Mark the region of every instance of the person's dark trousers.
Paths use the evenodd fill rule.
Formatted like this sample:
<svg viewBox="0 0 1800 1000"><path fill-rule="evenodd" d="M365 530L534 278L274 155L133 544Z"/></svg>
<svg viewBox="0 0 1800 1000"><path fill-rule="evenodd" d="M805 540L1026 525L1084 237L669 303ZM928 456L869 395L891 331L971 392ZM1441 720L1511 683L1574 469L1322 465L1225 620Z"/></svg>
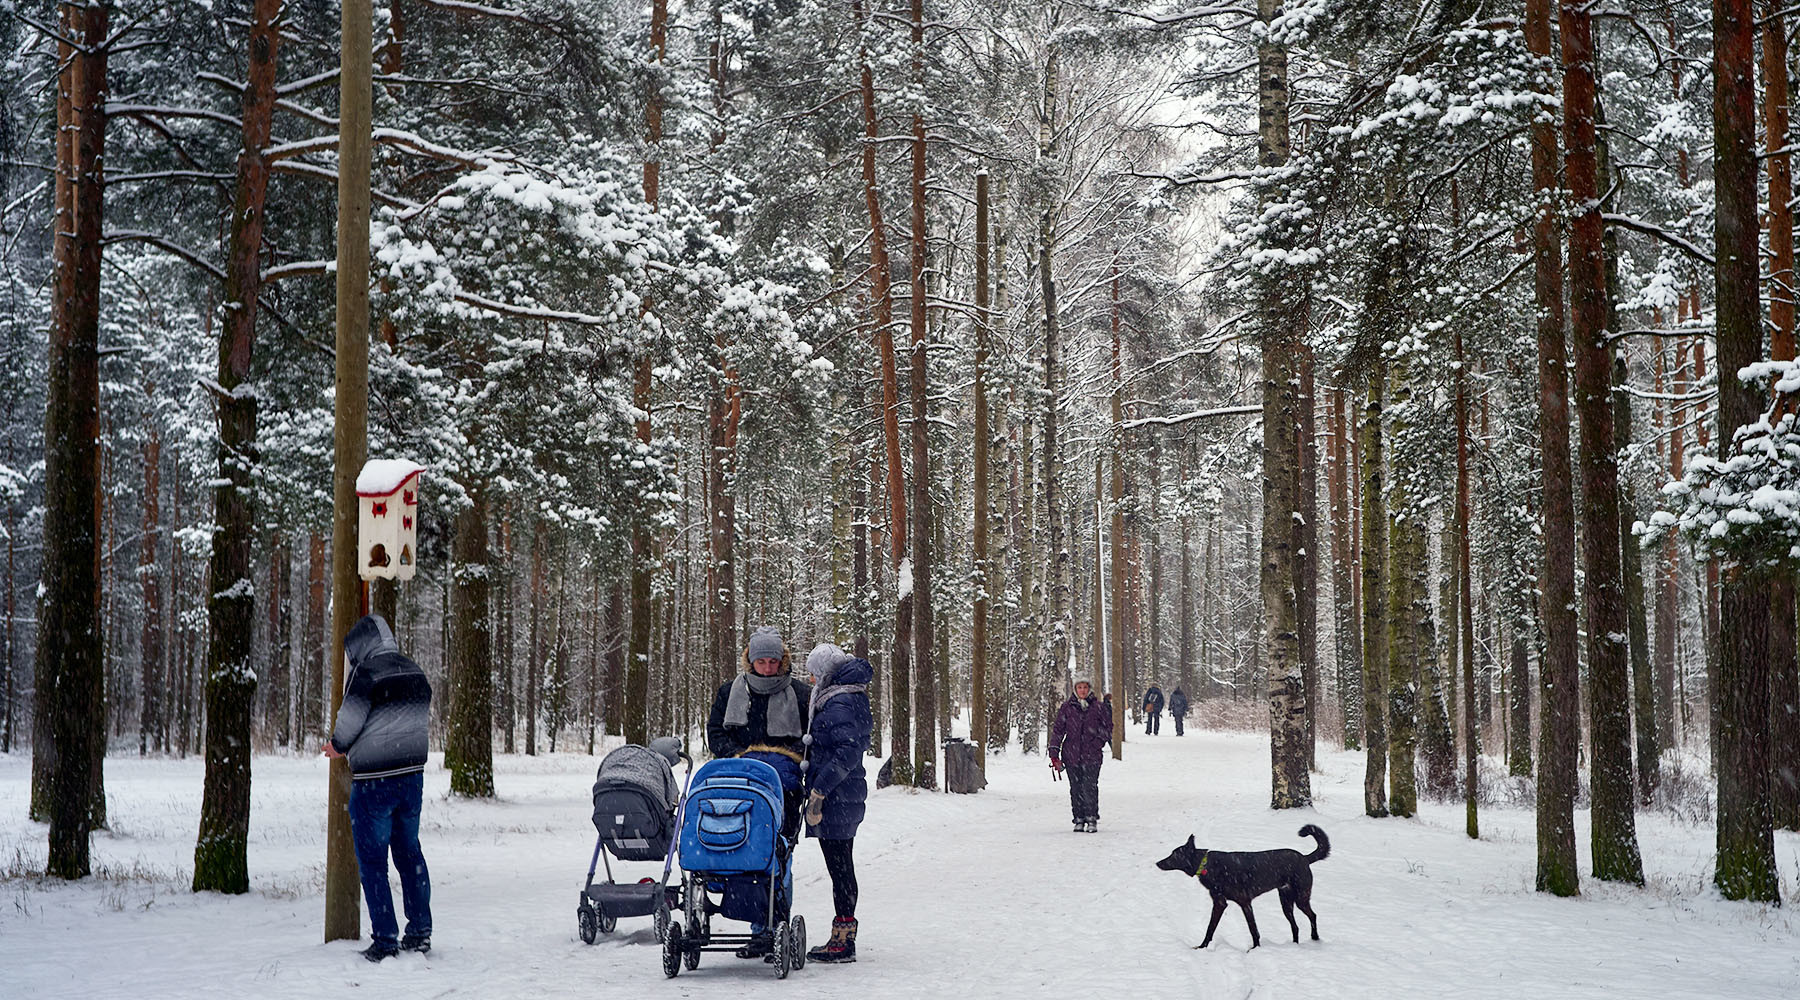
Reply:
<svg viewBox="0 0 1800 1000"><path fill-rule="evenodd" d="M1078 822L1089 820L1098 821L1098 778L1101 768L1101 761L1090 764L1067 763L1066 768L1069 784L1073 820Z"/></svg>
<svg viewBox="0 0 1800 1000"><path fill-rule="evenodd" d="M432 930L429 872L418 841L423 775L416 773L353 781L348 805L364 897L370 918L371 938L376 945L398 947L398 927L388 876L388 857L390 850L400 879L408 940L430 937Z"/></svg>
<svg viewBox="0 0 1800 1000"><path fill-rule="evenodd" d="M1146 734L1160 734L1160 712L1149 712L1146 718Z"/></svg>
<svg viewBox="0 0 1800 1000"><path fill-rule="evenodd" d="M1174 717L1174 723L1177 735L1180 736L1184 735L1184 718L1178 715Z"/></svg>
<svg viewBox="0 0 1800 1000"><path fill-rule="evenodd" d="M832 882L833 898L836 916L842 918L854 918L859 894L853 860L853 838L847 839L820 839L819 842L827 870Z"/></svg>

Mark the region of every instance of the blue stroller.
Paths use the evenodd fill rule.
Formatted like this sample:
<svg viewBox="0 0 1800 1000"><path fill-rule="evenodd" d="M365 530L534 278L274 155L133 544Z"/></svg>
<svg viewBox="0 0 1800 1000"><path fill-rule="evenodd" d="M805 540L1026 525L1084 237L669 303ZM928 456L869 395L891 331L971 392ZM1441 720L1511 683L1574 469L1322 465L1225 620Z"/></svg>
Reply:
<svg viewBox="0 0 1800 1000"><path fill-rule="evenodd" d="M667 885L673 864L683 796L671 766L676 760L687 759L687 778L692 782L693 762L673 736L653 740L650 747L630 744L611 751L601 762L593 790L593 821L599 834L578 906L578 929L584 943L593 944L599 934L611 934L619 917L652 916L658 942L664 940L671 923L671 910L684 907L680 886ZM635 883L615 883L609 858L625 861L663 861L660 879L645 878ZM604 862L605 882L595 882L596 870Z"/></svg>
<svg viewBox="0 0 1800 1000"><path fill-rule="evenodd" d="M713 933L710 919L715 912L729 919L763 923L773 935L772 961L778 980L805 965L806 939L804 917L790 914L791 902L784 884L794 847L782 830L785 815L782 783L775 769L763 761L735 758L712 760L702 765L691 784L683 811L678 854L686 876L683 890L685 925L671 923L663 940L662 966L666 977L676 977L684 964L688 970L697 969L702 951L729 952L750 941L752 935Z"/></svg>

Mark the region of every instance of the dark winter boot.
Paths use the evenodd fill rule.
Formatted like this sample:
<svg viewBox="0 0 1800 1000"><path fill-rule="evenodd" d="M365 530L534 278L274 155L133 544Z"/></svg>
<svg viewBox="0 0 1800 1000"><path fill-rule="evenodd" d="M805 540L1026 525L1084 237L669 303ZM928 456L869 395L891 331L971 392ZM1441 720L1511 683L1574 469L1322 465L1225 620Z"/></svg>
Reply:
<svg viewBox="0 0 1800 1000"><path fill-rule="evenodd" d="M855 940L857 932L857 921L853 918L838 917L833 920L831 936L827 943L809 951L807 957L807 961L831 964L849 963L855 961Z"/></svg>
<svg viewBox="0 0 1800 1000"><path fill-rule="evenodd" d="M773 933L766 931L752 936L750 940L735 952L736 957L743 959L756 959L771 955L773 951Z"/></svg>
<svg viewBox="0 0 1800 1000"><path fill-rule="evenodd" d="M370 963L378 963L387 958L397 956L399 949L394 945L377 942L358 953Z"/></svg>
<svg viewBox="0 0 1800 1000"><path fill-rule="evenodd" d="M426 954L430 952L431 948L430 937L426 935L404 935L400 944L401 950Z"/></svg>

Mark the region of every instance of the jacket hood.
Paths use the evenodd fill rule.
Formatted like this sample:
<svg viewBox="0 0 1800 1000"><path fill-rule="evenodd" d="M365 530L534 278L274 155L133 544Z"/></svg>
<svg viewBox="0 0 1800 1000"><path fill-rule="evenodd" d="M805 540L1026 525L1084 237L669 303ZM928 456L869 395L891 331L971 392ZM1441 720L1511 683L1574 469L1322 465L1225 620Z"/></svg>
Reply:
<svg viewBox="0 0 1800 1000"><path fill-rule="evenodd" d="M358 621L344 638L344 649L352 670L379 655L400 653L397 642L387 621L379 615L370 614Z"/></svg>
<svg viewBox="0 0 1800 1000"><path fill-rule="evenodd" d="M872 682L873 668L868 660L860 658L849 658L836 667L825 677L818 680L820 687L844 685L867 684Z"/></svg>

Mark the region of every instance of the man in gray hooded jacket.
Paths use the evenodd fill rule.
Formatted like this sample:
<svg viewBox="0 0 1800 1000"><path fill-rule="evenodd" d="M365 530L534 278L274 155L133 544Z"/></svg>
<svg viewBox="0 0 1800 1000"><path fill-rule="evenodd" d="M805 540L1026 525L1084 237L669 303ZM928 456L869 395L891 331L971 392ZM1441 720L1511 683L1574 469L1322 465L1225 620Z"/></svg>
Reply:
<svg viewBox="0 0 1800 1000"><path fill-rule="evenodd" d="M427 759L431 688L420 666L400 652L388 622L374 614L358 621L343 641L349 668L344 695L330 740L322 748L327 757L348 756L353 782L348 805L364 897L369 911L372 943L361 955L373 963L405 950L428 953L432 929L429 873L418 842L423 770ZM388 855L391 850L400 881L407 924L405 936L400 938L388 876Z"/></svg>

